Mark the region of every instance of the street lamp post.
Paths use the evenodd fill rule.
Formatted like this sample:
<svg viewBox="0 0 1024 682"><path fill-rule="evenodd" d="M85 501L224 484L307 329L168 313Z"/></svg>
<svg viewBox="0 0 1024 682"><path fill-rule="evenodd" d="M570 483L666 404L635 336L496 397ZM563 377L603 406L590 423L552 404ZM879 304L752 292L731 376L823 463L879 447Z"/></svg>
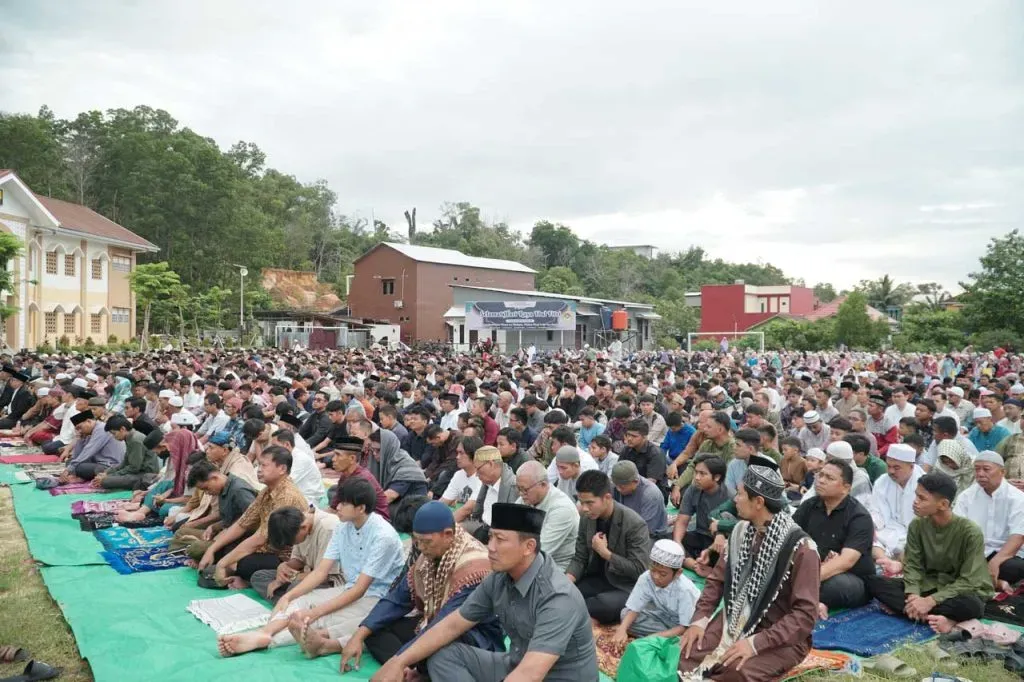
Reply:
<svg viewBox="0 0 1024 682"><path fill-rule="evenodd" d="M242 343L244 332L244 282L248 272L247 268L243 265L233 264L233 266L239 269L240 279L240 308L239 339L239 343Z"/></svg>

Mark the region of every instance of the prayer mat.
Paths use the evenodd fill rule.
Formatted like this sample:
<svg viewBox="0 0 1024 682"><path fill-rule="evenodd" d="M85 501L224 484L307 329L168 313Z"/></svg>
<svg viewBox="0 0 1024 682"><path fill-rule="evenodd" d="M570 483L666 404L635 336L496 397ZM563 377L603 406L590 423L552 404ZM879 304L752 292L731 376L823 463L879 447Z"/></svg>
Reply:
<svg viewBox="0 0 1024 682"><path fill-rule="evenodd" d="M71 503L71 517L75 518L80 515L91 513L111 513L119 511L127 504L128 500L114 500L92 501L79 500Z"/></svg>
<svg viewBox="0 0 1024 682"><path fill-rule="evenodd" d="M243 594L233 594L228 597L190 601L186 610L212 629L219 635L232 634L260 628L270 620L271 609Z"/></svg>
<svg viewBox="0 0 1024 682"><path fill-rule="evenodd" d="M95 488L87 481L82 483L72 483L48 489L51 496L55 496L69 494L79 494L106 493L107 491L101 488Z"/></svg>
<svg viewBox="0 0 1024 682"><path fill-rule="evenodd" d="M0 448L22 447L29 444L21 437L7 436L5 437L0 437Z"/></svg>
<svg viewBox="0 0 1024 682"><path fill-rule="evenodd" d="M1011 594L1001 593L993 599L986 602L984 609L984 618L1017 626L1024 626L1024 585Z"/></svg>
<svg viewBox="0 0 1024 682"><path fill-rule="evenodd" d="M617 625L592 625L592 631L597 651L598 667L601 672L613 679L617 676L617 672L624 650L616 648L612 642L613 637L618 627Z"/></svg>
<svg viewBox="0 0 1024 682"><path fill-rule="evenodd" d="M166 547L173 536L173 532L163 527L155 528L146 528L132 529L120 527L113 527L96 531L95 538L108 550Z"/></svg>
<svg viewBox="0 0 1024 682"><path fill-rule="evenodd" d="M92 513L88 514L83 514L75 517L79 522L81 531L91 532L112 527L115 525L114 519L114 515L109 513L103 514Z"/></svg>
<svg viewBox="0 0 1024 682"><path fill-rule="evenodd" d="M813 648L823 650L838 650L864 657L870 657L890 652L906 644L920 643L934 638L935 634L929 626L917 623L901 617L885 613L878 602L874 601L864 607L848 610L817 623L813 632Z"/></svg>
<svg viewBox="0 0 1024 682"><path fill-rule="evenodd" d="M45 455L46 454L32 454L14 455L0 456L0 463L5 464L31 464L54 463L60 462L59 456L53 455Z"/></svg>
<svg viewBox="0 0 1024 682"><path fill-rule="evenodd" d="M125 575L134 573L156 571L187 566L189 562L189 558L185 549L172 551L165 547L135 547L131 548L115 549L99 553L119 574ZM101 533L106 531L97 531L97 535ZM106 530L118 530L114 528Z"/></svg>
<svg viewBox="0 0 1024 682"><path fill-rule="evenodd" d="M812 649L802 662L788 671L783 676L776 678L776 682L782 682L786 680L791 680L809 673L821 670L838 671L842 670L850 664L851 656L841 653Z"/></svg>

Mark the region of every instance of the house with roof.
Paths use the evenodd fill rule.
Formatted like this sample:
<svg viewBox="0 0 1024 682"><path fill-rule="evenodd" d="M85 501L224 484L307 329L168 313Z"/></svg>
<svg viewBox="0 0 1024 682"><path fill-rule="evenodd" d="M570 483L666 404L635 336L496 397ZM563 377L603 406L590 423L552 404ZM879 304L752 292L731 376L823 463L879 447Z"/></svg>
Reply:
<svg viewBox="0 0 1024 682"><path fill-rule="evenodd" d="M9 265L13 273L14 291L3 292L8 304L20 310L6 321L4 340L10 348L34 348L44 342L52 344L65 335L71 343L83 343L87 338L98 344L105 344L110 336L124 341L135 336L135 298L129 286L129 275L134 270L138 254L157 252L158 247L128 229L81 205L36 194L11 170L0 169L0 228L24 241L24 252Z"/></svg>
<svg viewBox="0 0 1024 682"><path fill-rule="evenodd" d="M419 341L446 342L451 335L443 317L452 304L451 284L533 290L536 271L516 261L468 256L456 250L389 242L381 242L354 261L354 275L349 288L348 303L352 317L378 321L400 326L403 343L410 344Z"/></svg>

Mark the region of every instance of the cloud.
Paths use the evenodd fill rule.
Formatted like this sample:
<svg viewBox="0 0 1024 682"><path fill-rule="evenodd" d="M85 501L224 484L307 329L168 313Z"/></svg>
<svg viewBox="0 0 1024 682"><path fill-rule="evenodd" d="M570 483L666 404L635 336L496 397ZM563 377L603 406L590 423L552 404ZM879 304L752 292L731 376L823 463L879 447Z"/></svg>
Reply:
<svg viewBox="0 0 1024 682"><path fill-rule="evenodd" d="M404 209L416 206L424 224L443 201L471 200L489 214L527 230L535 219L560 220L587 238L617 243L648 241L668 251L699 245L718 258L771 261L794 277L846 286L863 277L899 272L907 279L953 284L975 266L989 238L1006 232L1024 216L1024 155L1019 142L1024 96L1019 68L1024 51L1012 28L1021 24L1024 6L999 0L821 3L816 0L728 1L675 0L482 3L465 0L342 2L302 0L288 4L234 0L182 0L172 6L93 0L70 11L62 0L38 0L6 7L0 109L30 112L47 103L60 115L141 104L165 108L184 124L224 145L244 138L262 146L271 165L309 181L325 177L338 194L342 212L374 215L398 228Z"/></svg>

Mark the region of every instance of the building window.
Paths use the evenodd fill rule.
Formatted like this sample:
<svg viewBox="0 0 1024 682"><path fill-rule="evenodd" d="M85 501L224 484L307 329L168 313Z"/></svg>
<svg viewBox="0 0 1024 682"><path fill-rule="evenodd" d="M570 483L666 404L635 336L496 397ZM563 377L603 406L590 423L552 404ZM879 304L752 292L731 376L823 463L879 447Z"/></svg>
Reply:
<svg viewBox="0 0 1024 682"><path fill-rule="evenodd" d="M50 251L46 253L46 273L54 275L58 274L57 257L57 253L54 251Z"/></svg>
<svg viewBox="0 0 1024 682"><path fill-rule="evenodd" d="M91 334L102 334L102 314L91 314L90 331Z"/></svg>
<svg viewBox="0 0 1024 682"><path fill-rule="evenodd" d="M110 322L116 324L128 324L130 321L130 309L114 307L111 311L111 315Z"/></svg>
<svg viewBox="0 0 1024 682"><path fill-rule="evenodd" d="M395 285L395 279L381 279L382 287L382 291L383 295L394 295Z"/></svg>
<svg viewBox="0 0 1024 682"><path fill-rule="evenodd" d="M131 258L126 256L118 256L116 255L111 257L111 265L114 271L123 272L131 272Z"/></svg>
<svg viewBox="0 0 1024 682"><path fill-rule="evenodd" d="M546 340L551 343L554 339L554 334L553 330L547 330L546 333Z"/></svg>
<svg viewBox="0 0 1024 682"><path fill-rule="evenodd" d="M65 276L75 276L76 272L76 259L75 255L71 254L69 255L65 255L64 260L64 272Z"/></svg>
<svg viewBox="0 0 1024 682"><path fill-rule="evenodd" d="M103 276L103 267L102 260L97 258L91 261L91 276L93 280L102 280Z"/></svg>
<svg viewBox="0 0 1024 682"><path fill-rule="evenodd" d="M71 312L69 313L65 313L64 322L64 334L69 335L77 335L76 317L75 313Z"/></svg>
<svg viewBox="0 0 1024 682"><path fill-rule="evenodd" d="M57 314L54 312L45 312L45 334L56 334L57 330Z"/></svg>

